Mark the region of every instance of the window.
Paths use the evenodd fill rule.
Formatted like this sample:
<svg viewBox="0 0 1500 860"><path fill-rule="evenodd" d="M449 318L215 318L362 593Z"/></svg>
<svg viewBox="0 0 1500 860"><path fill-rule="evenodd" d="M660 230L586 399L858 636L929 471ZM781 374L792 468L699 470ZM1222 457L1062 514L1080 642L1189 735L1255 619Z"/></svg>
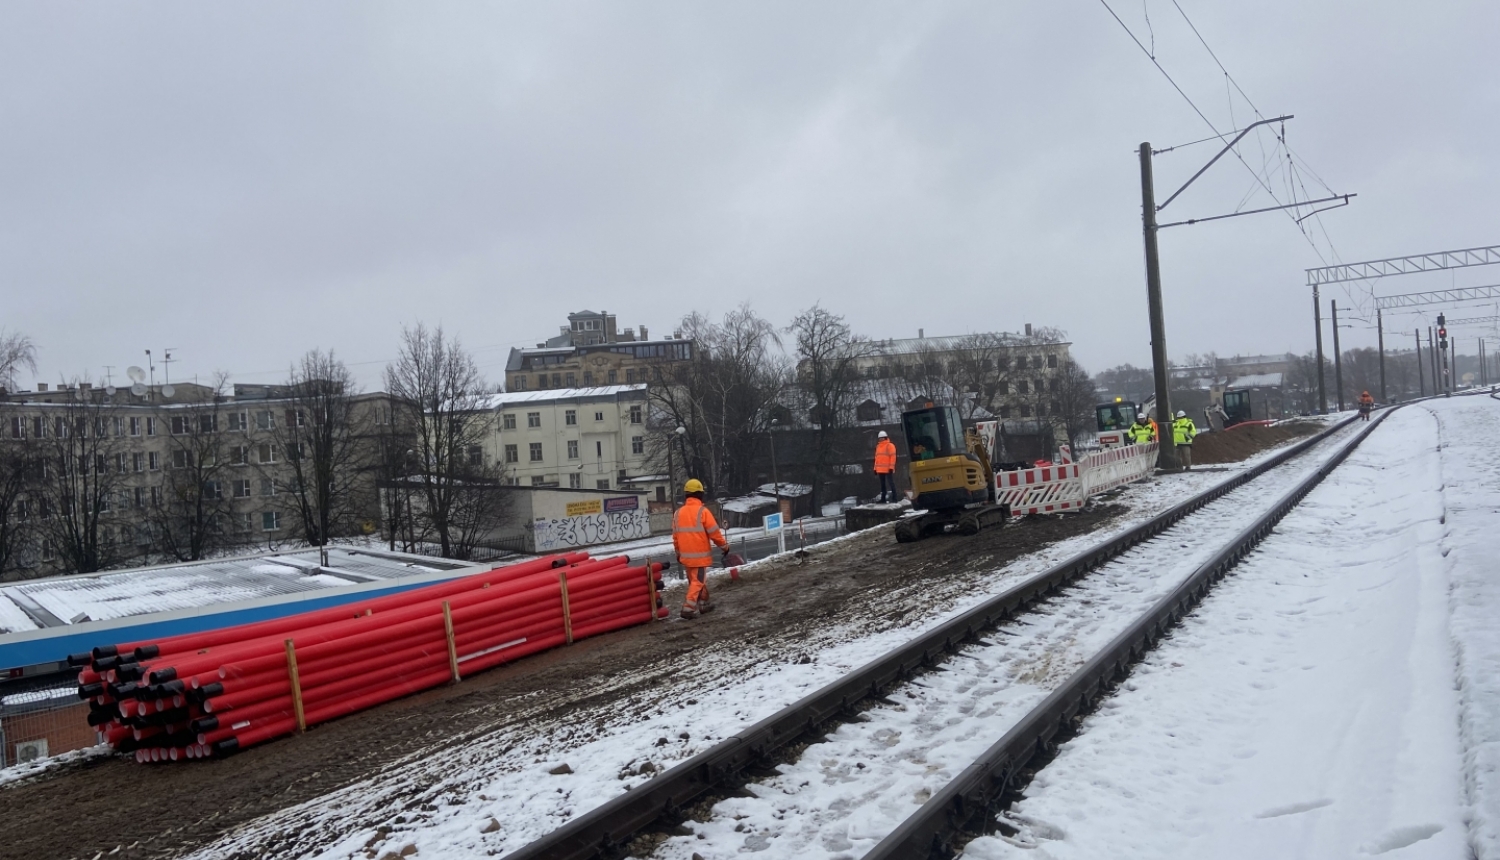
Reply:
<svg viewBox="0 0 1500 860"><path fill-rule="evenodd" d="M540 428L541 424L541 412L527 412L527 424L528 428Z"/></svg>
<svg viewBox="0 0 1500 860"><path fill-rule="evenodd" d="M602 441L596 441L596 459L602 459Z"/></svg>
<svg viewBox="0 0 1500 860"><path fill-rule="evenodd" d="M212 433L218 430L218 418L217 414L199 415L199 432L204 433Z"/></svg>
<svg viewBox="0 0 1500 860"><path fill-rule="evenodd" d="M518 451L518 446L515 444L508 444L504 446L504 458L506 463L515 463L519 462Z"/></svg>
<svg viewBox="0 0 1500 860"><path fill-rule="evenodd" d="M58 417L54 421L54 436L58 438L67 438L69 435L69 428L64 418Z"/></svg>
<svg viewBox="0 0 1500 860"><path fill-rule="evenodd" d="M527 377L524 375L518 375L513 378L513 390L518 391L523 391L527 389Z"/></svg>
<svg viewBox="0 0 1500 860"><path fill-rule="evenodd" d="M42 541L42 557L43 561L51 561L56 559L56 551L54 543L50 539Z"/></svg>
<svg viewBox="0 0 1500 860"><path fill-rule="evenodd" d="M532 486L543 486L545 483L545 477L541 475L536 475L531 477L530 482Z"/></svg>
<svg viewBox="0 0 1500 860"><path fill-rule="evenodd" d="M249 498L251 495L251 482L247 479L240 479L232 482L232 490L234 498Z"/></svg>
<svg viewBox="0 0 1500 860"><path fill-rule="evenodd" d="M146 417L146 436L153 436L157 435L157 419L153 417Z"/></svg>
<svg viewBox="0 0 1500 860"><path fill-rule="evenodd" d="M1027 418L1031 417L1032 410L1030 406L1024 405L1020 407L1021 417Z"/></svg>
<svg viewBox="0 0 1500 860"><path fill-rule="evenodd" d="M604 421L605 413L602 411L596 411L595 414L594 419L596 422L600 422Z"/></svg>
<svg viewBox="0 0 1500 860"><path fill-rule="evenodd" d="M529 444L529 458L531 462L539 462L543 461L543 450L542 443L538 442L533 442Z"/></svg>
<svg viewBox="0 0 1500 860"><path fill-rule="evenodd" d="M286 410L285 415L285 419L287 427L304 427L306 423L305 418L305 412L301 410Z"/></svg>
<svg viewBox="0 0 1500 860"><path fill-rule="evenodd" d="M592 371L585 370L583 373L583 384L587 387L592 386L594 381Z"/></svg>
<svg viewBox="0 0 1500 860"><path fill-rule="evenodd" d="M249 446L243 445L233 446L230 450L230 459L229 461L231 465L247 465L249 462L250 451Z"/></svg>
<svg viewBox="0 0 1500 860"><path fill-rule="evenodd" d="M154 472L159 471L161 467L160 462L160 456L159 452L153 451L148 453L148 470Z"/></svg>
<svg viewBox="0 0 1500 860"><path fill-rule="evenodd" d="M641 424L643 420L643 410L641 406L637 405L630 406L629 415L629 423L634 424Z"/></svg>
<svg viewBox="0 0 1500 860"><path fill-rule="evenodd" d="M131 455L131 471L138 473L143 472L145 467L145 455L141 452L136 452Z"/></svg>
<svg viewBox="0 0 1500 860"><path fill-rule="evenodd" d="M179 449L172 451L172 463L171 468L178 469L183 469L191 467L191 457L189 451Z"/></svg>
<svg viewBox="0 0 1500 860"><path fill-rule="evenodd" d="M611 370L609 373L609 384L613 385L619 380L620 376L620 371L616 370Z"/></svg>
<svg viewBox="0 0 1500 860"><path fill-rule="evenodd" d="M1010 383L1007 381L1001 381L997 383L997 390L999 394L1004 395L1010 394Z"/></svg>
<svg viewBox="0 0 1500 860"><path fill-rule="evenodd" d="M268 410L261 410L256 412L256 427L260 430L271 430L274 426L274 420L273 413Z"/></svg>
<svg viewBox="0 0 1500 860"><path fill-rule="evenodd" d="M228 429L231 431L243 431L247 429L247 413L243 411L229 413L228 418Z"/></svg>
<svg viewBox="0 0 1500 860"><path fill-rule="evenodd" d="M469 466L483 466L483 452L481 446L469 446L467 449L467 457Z"/></svg>
<svg viewBox="0 0 1500 860"><path fill-rule="evenodd" d="M626 380L627 384L634 384L636 381L636 372L634 368L626 368Z"/></svg>
<svg viewBox="0 0 1500 860"><path fill-rule="evenodd" d="M245 513L238 516L238 529L242 532L250 532L253 528L253 519L254 515L250 513Z"/></svg>
<svg viewBox="0 0 1500 860"><path fill-rule="evenodd" d="M217 481L208 481L204 483L203 496L207 499L223 499L221 483Z"/></svg>
<svg viewBox="0 0 1500 860"><path fill-rule="evenodd" d="M639 455L644 453L644 438L641 436L633 436L631 439L631 450L633 454Z"/></svg>
<svg viewBox="0 0 1500 860"><path fill-rule="evenodd" d="M551 373L551 384L553 388L557 388L561 387L561 373Z"/></svg>
<svg viewBox="0 0 1500 860"><path fill-rule="evenodd" d="M116 457L117 472L121 474L127 473L130 469L129 456L125 453L118 453Z"/></svg>
<svg viewBox="0 0 1500 860"><path fill-rule="evenodd" d="M575 426L577 423L577 411L573 409L565 410L565 425L570 426Z"/></svg>
<svg viewBox="0 0 1500 860"><path fill-rule="evenodd" d="M102 454L97 454L95 457L95 473L101 475L106 474L108 470L108 461L106 455Z"/></svg>
<svg viewBox="0 0 1500 860"><path fill-rule="evenodd" d="M145 488L139 487L133 488L133 505L137 508L141 508L145 506L146 502L146 495Z"/></svg>
<svg viewBox="0 0 1500 860"><path fill-rule="evenodd" d="M258 448L258 462L262 464L270 464L276 462L276 449L274 445L267 443L262 443Z"/></svg>
<svg viewBox="0 0 1500 860"><path fill-rule="evenodd" d="M124 428L124 422L123 418L117 417L113 419L113 435L116 437L120 437L125 435Z"/></svg>
<svg viewBox="0 0 1500 860"><path fill-rule="evenodd" d="M576 376L574 372L567 372L565 375L565 387L572 388L576 387Z"/></svg>
<svg viewBox="0 0 1500 860"><path fill-rule="evenodd" d="M1017 390L1019 394L1028 394L1028 382L1025 380L1021 380L1017 382Z"/></svg>
<svg viewBox="0 0 1500 860"><path fill-rule="evenodd" d="M276 484L274 480L270 479L261 479L260 484L260 495L266 497L276 496Z"/></svg>
<svg viewBox="0 0 1500 860"><path fill-rule="evenodd" d="M1045 383L1043 379L1035 379L1033 390L1039 394L1045 391Z"/></svg>
<svg viewBox="0 0 1500 860"><path fill-rule="evenodd" d="M601 479L596 482L596 488L602 490L610 490L610 481L607 479Z"/></svg>
<svg viewBox="0 0 1500 860"><path fill-rule="evenodd" d="M173 416L170 420L170 432L174 435L180 435L187 434L192 432L192 427L191 416Z"/></svg>
<svg viewBox="0 0 1500 860"><path fill-rule="evenodd" d="M1016 357L1016 369L1023 370L1027 368L1027 356L1021 355Z"/></svg>
<svg viewBox="0 0 1500 860"><path fill-rule="evenodd" d="M150 492L150 503L153 508L159 507L162 500L162 487L154 486L149 488Z"/></svg>
<svg viewBox="0 0 1500 860"><path fill-rule="evenodd" d="M581 474L575 471L569 474L569 488L580 489L582 486L582 479Z"/></svg>
<svg viewBox="0 0 1500 860"><path fill-rule="evenodd" d="M1049 354L1047 357L1047 367L1052 368L1058 367L1058 356L1055 354Z"/></svg>
<svg viewBox="0 0 1500 860"><path fill-rule="evenodd" d="M576 440L568 440L567 445L567 455L568 459L579 459L579 442Z"/></svg>
<svg viewBox="0 0 1500 860"><path fill-rule="evenodd" d="M1049 390L1053 392L1059 391L1059 380L1054 378L1049 381Z"/></svg>
<svg viewBox="0 0 1500 860"><path fill-rule="evenodd" d="M101 496L99 500L98 511L102 513L107 513L112 510L111 495L107 493Z"/></svg>
<svg viewBox="0 0 1500 860"><path fill-rule="evenodd" d="M303 442L289 442L286 446L286 453L288 460L295 462L301 460L305 455Z"/></svg>
<svg viewBox="0 0 1500 860"><path fill-rule="evenodd" d="M516 430L516 417L514 413L505 413L502 417L502 429L507 430Z"/></svg>
<svg viewBox="0 0 1500 860"><path fill-rule="evenodd" d="M275 511L267 511L262 513L262 531L274 531L279 530L279 512Z"/></svg>
<svg viewBox="0 0 1500 860"><path fill-rule="evenodd" d="M142 422L140 417L129 417L129 436L140 436Z"/></svg>
<svg viewBox="0 0 1500 860"><path fill-rule="evenodd" d="M17 416L13 416L11 420L11 437L17 439L26 438L26 426L24 418Z"/></svg>
<svg viewBox="0 0 1500 860"><path fill-rule="evenodd" d="M32 418L33 426L33 437L39 439L43 438L45 427L44 418L37 416Z"/></svg>

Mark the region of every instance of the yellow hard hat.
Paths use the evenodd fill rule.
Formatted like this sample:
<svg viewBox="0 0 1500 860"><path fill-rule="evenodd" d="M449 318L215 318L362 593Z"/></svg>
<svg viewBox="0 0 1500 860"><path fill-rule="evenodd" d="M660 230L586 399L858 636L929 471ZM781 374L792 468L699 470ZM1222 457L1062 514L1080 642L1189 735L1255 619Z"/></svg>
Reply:
<svg viewBox="0 0 1500 860"><path fill-rule="evenodd" d="M704 492L705 490L704 486L701 481L695 478L691 478L684 484L684 491L687 493Z"/></svg>

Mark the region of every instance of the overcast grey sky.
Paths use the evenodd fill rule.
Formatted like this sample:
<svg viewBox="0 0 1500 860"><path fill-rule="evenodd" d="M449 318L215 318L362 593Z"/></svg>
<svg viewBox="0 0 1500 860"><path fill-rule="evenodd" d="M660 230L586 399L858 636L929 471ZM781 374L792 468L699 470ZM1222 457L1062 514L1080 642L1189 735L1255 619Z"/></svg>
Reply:
<svg viewBox="0 0 1500 860"><path fill-rule="evenodd" d="M372 388L404 325L423 320L458 333L497 382L508 348L548 337L571 309L604 309L661 334L692 309L716 316L743 300L780 325L817 300L874 338L1018 329L1027 322L1063 327L1088 370L1149 361L1135 147L1195 141L1210 132L1097 1L897 3L44 3L0 1L0 326L29 333L39 345L42 382L143 362L143 349L175 348L174 380L229 370L237 381L272 382L307 348L335 349ZM1500 134L1500 3L1270 0L1248 4L1178 0L1239 84L1264 114L1293 113L1287 136L1300 161L1355 204L1320 216L1344 261L1500 243ZM1306 351L1312 335L1304 268L1323 264L1290 219L1275 213L1163 231L1161 245L1171 353ZM1220 130L1251 117L1169 0L1110 1ZM1163 221L1272 204L1243 165L1225 159L1163 214ZM1380 293L1500 282L1500 272L1481 269L1389 280ZM1164 197L1214 152L1211 143L1157 157L1157 187ZM1345 343L1374 345L1373 332L1354 329ZM1249 142L1245 159L1258 168L1264 149ZM1271 182L1285 200L1285 172Z"/></svg>

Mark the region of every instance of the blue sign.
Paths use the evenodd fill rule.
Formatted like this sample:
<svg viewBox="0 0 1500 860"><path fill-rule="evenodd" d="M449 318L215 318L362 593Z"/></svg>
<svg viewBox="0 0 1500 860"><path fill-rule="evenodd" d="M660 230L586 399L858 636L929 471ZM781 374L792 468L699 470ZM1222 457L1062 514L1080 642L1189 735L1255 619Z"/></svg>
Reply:
<svg viewBox="0 0 1500 860"><path fill-rule="evenodd" d="M782 513L778 512L763 517L764 531L768 534L781 531L783 527Z"/></svg>

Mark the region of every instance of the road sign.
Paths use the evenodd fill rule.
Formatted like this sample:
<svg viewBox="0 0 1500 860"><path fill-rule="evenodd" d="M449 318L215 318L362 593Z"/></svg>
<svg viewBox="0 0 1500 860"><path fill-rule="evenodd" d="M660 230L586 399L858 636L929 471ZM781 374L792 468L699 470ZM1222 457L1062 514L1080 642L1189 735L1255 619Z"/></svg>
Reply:
<svg viewBox="0 0 1500 860"><path fill-rule="evenodd" d="M773 514L765 515L763 519L764 530L766 534L770 534L781 531L784 527L782 513L778 512Z"/></svg>

